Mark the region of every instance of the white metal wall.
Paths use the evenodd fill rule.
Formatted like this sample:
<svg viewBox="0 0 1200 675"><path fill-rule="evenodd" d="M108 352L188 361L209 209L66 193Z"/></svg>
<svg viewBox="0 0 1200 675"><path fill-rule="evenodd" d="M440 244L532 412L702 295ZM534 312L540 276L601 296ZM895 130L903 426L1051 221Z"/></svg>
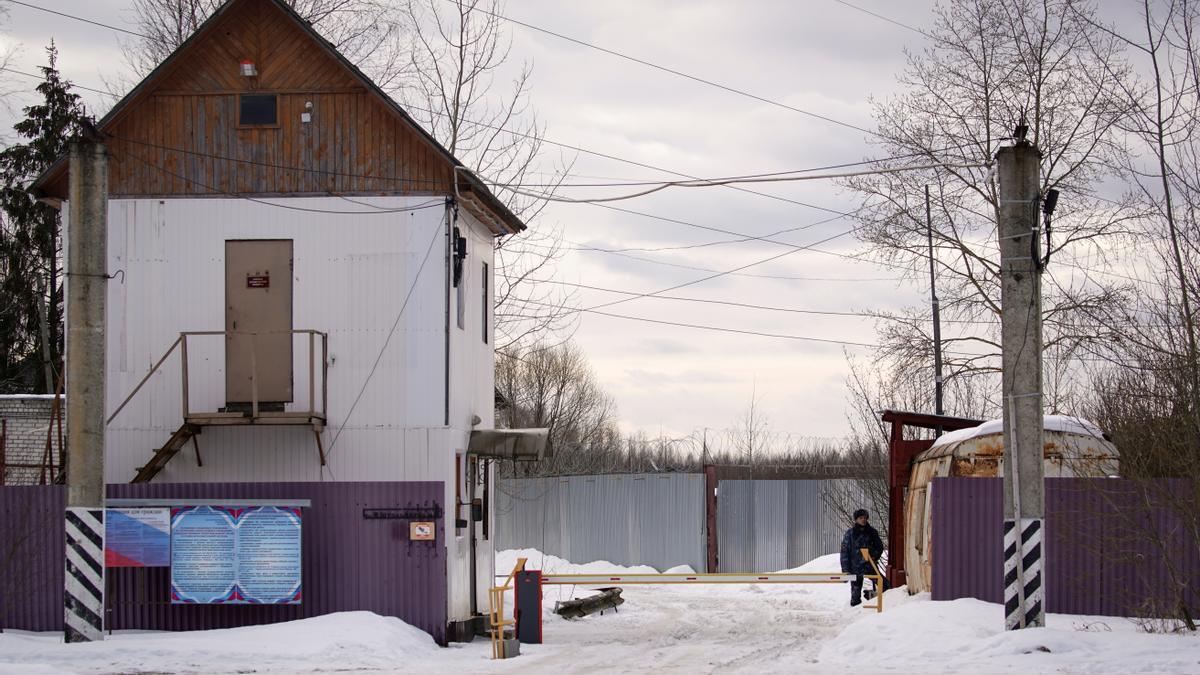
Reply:
<svg viewBox="0 0 1200 675"><path fill-rule="evenodd" d="M491 236L485 227L460 210L457 224L471 243L465 269L465 329L450 328L450 414L447 420L447 209L441 196L237 199L215 198L110 200L109 208L108 270L124 272L108 284L107 410L111 413L183 331L219 331L224 329L224 242L229 239L293 239L293 327L329 333L328 424L323 436L329 463L322 469L312 431L306 427L207 427L198 437L203 467L189 445L155 478L159 482L434 480L446 484L446 505L454 504L454 452L465 450L474 414L482 418L478 428L492 427L493 371L492 340L482 341L482 262L493 268ZM127 482L182 423L180 354L176 351L107 429L105 477L108 482ZM189 394L191 411L215 411L225 403L224 343L220 336L189 338ZM449 535L446 541L452 618L466 618L469 607L469 540ZM308 339L297 336L294 347L295 410L308 409ZM478 578L490 581L492 560L490 542L480 542ZM392 327L411 287L411 298L393 334ZM320 400L319 342L315 389ZM70 207L63 205L64 227Z"/></svg>

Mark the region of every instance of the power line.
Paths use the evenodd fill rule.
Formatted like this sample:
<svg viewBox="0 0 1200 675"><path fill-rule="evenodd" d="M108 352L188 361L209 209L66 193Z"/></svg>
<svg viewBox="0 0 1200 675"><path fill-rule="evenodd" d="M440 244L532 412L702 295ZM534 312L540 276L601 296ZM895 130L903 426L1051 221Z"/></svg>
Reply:
<svg viewBox="0 0 1200 675"><path fill-rule="evenodd" d="M593 306L587 309L592 310L624 303L646 297L655 296L659 294L698 284L707 281L747 269L754 266L771 262L804 250L808 250L815 246L852 233L866 226L858 226L846 231L838 233L804 246L797 246L791 249L729 270L717 272L698 279L664 288L657 291L639 294L634 296Z"/></svg>
<svg viewBox="0 0 1200 675"><path fill-rule="evenodd" d="M653 219L677 224L698 229L716 232L742 238L770 243L791 248L800 248L798 245L764 236L757 236L717 227L703 225L692 222L629 209L608 204L599 203L590 205L615 211L637 215ZM810 246L807 250L858 262L865 262L856 256L814 248ZM870 261L873 264L907 271L907 268L901 265L884 261ZM851 213L841 212L830 209L823 209L848 217L857 217L857 212Z"/></svg>
<svg viewBox="0 0 1200 675"><path fill-rule="evenodd" d="M44 76L34 74L25 72L4 66L0 66L0 70L40 80L44 79ZM80 89L106 95L112 95L108 92L76 84L67 80L68 83L71 88Z"/></svg>
<svg viewBox="0 0 1200 675"><path fill-rule="evenodd" d="M882 20L886 22L906 29L922 35L936 41L936 37L925 31L870 10L843 0L833 0L833 1L850 8Z"/></svg>
<svg viewBox="0 0 1200 675"><path fill-rule="evenodd" d="M551 193L530 191L518 186L479 176L484 182L516 194L554 202L569 203L589 203L594 204L627 200L652 194L673 187L691 188L746 184L792 182L837 179L935 169L968 169L989 167L991 163L936 163L930 164L873 169L864 171L811 175L772 175L760 177L743 177L723 179L704 179L680 181L665 181L641 191L612 197L590 198L584 199L557 196Z"/></svg>
<svg viewBox="0 0 1200 675"><path fill-rule="evenodd" d="M731 273L730 276L788 281L856 282L903 281L904 277L863 277L859 278L839 277L814 277L744 273ZM681 269L704 272L717 272L721 270L691 265L687 265L631 255L618 251L589 247L575 247L567 249L576 251L606 253L642 262ZM540 247L526 243L524 246L548 250L548 247ZM828 252L817 249L809 249L813 252L824 253Z"/></svg>
<svg viewBox="0 0 1200 675"><path fill-rule="evenodd" d="M317 168L301 167L219 155L113 136L117 141L188 155L262 167L342 177L404 183L441 183L433 180L340 172ZM777 235L808 228L844 217L857 217L863 208L852 212L834 212L838 216L806 225L782 230L763 236L749 235L731 231L599 203L593 205L623 212L728 234L739 239L645 250L678 250L752 241L760 241L793 247L797 245L771 239ZM214 191L286 209L342 214L357 214L361 211L336 211L307 209L258 200L237 193L224 191L156 166L151 165L176 177ZM1144 281L1115 272L1089 268L1067 261L1060 261L1065 265L1083 270L1144 283ZM698 267L675 264L627 255L625 257L641 261L699 271L714 272L719 271ZM789 280L834 281L838 279L791 277L771 275L742 275ZM578 245L576 250L592 251L621 255L624 251ZM395 209L384 209L370 204L373 210L383 212L400 212L427 207L425 205ZM852 256L813 248L811 244L806 250L858 260ZM903 278L879 278L875 279L845 279L849 281L865 281L872 280L895 281ZM974 246L993 250L997 248L986 242L975 242ZM873 260L877 264L903 269L899 266ZM2 69L33 77L38 76L6 68ZM129 155L145 163L150 163L135 155ZM341 196L331 192L331 196Z"/></svg>
<svg viewBox="0 0 1200 675"><path fill-rule="evenodd" d="M146 39L153 39L146 35L123 28L78 16L50 9L18 0L3 0L8 2L44 12L86 23L96 26L138 37Z"/></svg>
<svg viewBox="0 0 1200 675"><path fill-rule="evenodd" d="M592 250L610 253L645 252L654 252L684 250L701 248L752 241L753 237L743 237L736 239L728 239L695 244L653 247L627 247L619 249L607 249L587 246L576 242L571 242L576 245L569 250ZM813 227L835 221L848 216L836 215L832 217L804 225L787 228L767 234L768 238L797 231L810 229ZM862 212L860 208L853 213Z"/></svg>
<svg viewBox="0 0 1200 675"><path fill-rule="evenodd" d="M636 292L551 279L527 279L534 283L545 283L610 293L659 299L726 306L769 311L812 315L895 320L897 317L880 313L868 312L812 310L782 307L704 298L694 298L657 294L641 294ZM943 320L949 323L978 324L998 324L998 321Z"/></svg>
<svg viewBox="0 0 1200 675"><path fill-rule="evenodd" d="M200 157L241 163L257 166L346 177L397 182L430 182L417 179L406 179L384 176L338 172L321 169L291 166L240 158L229 157L146 142L113 135L116 140L143 146ZM758 236L699 224L632 210L601 203L597 203L592 205L617 211L739 237L738 242L754 240L768 242L798 250L807 250L850 259L855 259L847 255L813 248L814 244L802 246L769 238L776 235ZM236 193L230 193L170 171L132 154L130 156L157 169L181 179L201 186L214 192L220 192L234 196L243 196ZM862 209L851 212L843 212L821 207L815 207L835 213L839 217L856 217ZM809 227L809 226L779 231L783 232ZM847 233L861 228L861 226L848 231ZM828 219L812 225L830 221Z"/></svg>
<svg viewBox="0 0 1200 675"><path fill-rule="evenodd" d="M575 311L587 312L603 316L650 323L718 332L793 340L798 341L807 341L870 348L881 348L877 344L785 334L770 333L740 329L677 322L605 312L594 309L584 308ZM525 300L533 304L551 306L551 303Z"/></svg>
<svg viewBox="0 0 1200 675"><path fill-rule="evenodd" d="M156 144L113 136L116 140L195 156L243 163L268 168L272 168L319 173L327 175L345 176L358 178L403 182L411 180L384 176L377 176L361 174L349 174L324 170L290 166L239 158L228 157ZM815 245L857 230L860 226L816 243L802 246L769 238L752 235L724 229L701 225L684 221L631 210L600 203L592 205L618 211L633 214L688 226L722 233L741 238L740 241L758 240L788 247L794 251L799 250L808 250L829 255L853 259L851 256L814 248ZM261 201L235 193L227 192L160 167L136 155L130 154L130 156L158 170L213 191L257 201ZM834 213L841 217L855 217L861 209L854 212L842 212L831 209L823 209ZM262 202L270 205L299 210L306 210L300 207L293 207L267 202ZM723 276L732 273L728 271L713 271L718 273L714 276ZM424 182L416 179L410 182ZM358 212L343 212L353 214ZM781 230L786 232L791 230Z"/></svg>
<svg viewBox="0 0 1200 675"><path fill-rule="evenodd" d="M474 7L476 11L507 21L511 23L598 51L651 68L774 106L857 131L883 138L879 133L838 119L806 110L736 88L635 57L528 23L479 7ZM455 0L445 0L450 3Z"/></svg>
<svg viewBox="0 0 1200 675"><path fill-rule="evenodd" d="M899 157L889 157L884 160L872 159L828 165L803 169L778 171L772 172L731 176L693 179L695 180L716 182L739 179L761 178L797 174L867 165L909 157L901 156ZM590 177L597 180L606 180L610 182L596 183L570 183L564 182L535 184L522 181L521 186L526 187L628 187L660 185L668 181L645 179L630 179L610 178L606 179ZM581 177L589 177L578 174L563 174ZM541 175L554 175L541 173Z"/></svg>

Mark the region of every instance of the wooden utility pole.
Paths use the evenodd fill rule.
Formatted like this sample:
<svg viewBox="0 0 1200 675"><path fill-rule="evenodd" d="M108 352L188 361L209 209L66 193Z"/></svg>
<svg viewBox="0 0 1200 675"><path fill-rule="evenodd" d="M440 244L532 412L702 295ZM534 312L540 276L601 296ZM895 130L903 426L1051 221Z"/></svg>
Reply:
<svg viewBox="0 0 1200 675"><path fill-rule="evenodd" d="M66 363L68 439L68 459L66 469L67 497L65 516L66 549L64 634L66 643L103 640L105 572L104 561L104 528L105 336L107 264L107 155L94 130L86 129L84 138L72 143L70 153L69 218L66 263L68 281Z"/></svg>
<svg viewBox="0 0 1200 675"><path fill-rule="evenodd" d="M930 274L934 351L935 385L935 414L944 415L943 400L942 356L940 324L940 305L936 290L936 282L929 186L925 185L925 202Z"/></svg>
<svg viewBox="0 0 1200 675"><path fill-rule="evenodd" d="M1045 626L1042 544L1044 528L1044 497L1041 300L1039 255L1040 151L1025 139L1028 127L1018 126L1015 145L1000 149L997 155L1000 204L998 230L1001 258L1002 292L1002 361L1004 464L1004 574L1006 629Z"/></svg>

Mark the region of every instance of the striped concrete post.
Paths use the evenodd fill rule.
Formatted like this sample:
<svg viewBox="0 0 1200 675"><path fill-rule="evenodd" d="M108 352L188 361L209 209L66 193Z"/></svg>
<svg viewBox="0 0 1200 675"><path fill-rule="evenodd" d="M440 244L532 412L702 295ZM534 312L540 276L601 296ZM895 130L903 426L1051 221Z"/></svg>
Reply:
<svg viewBox="0 0 1200 675"><path fill-rule="evenodd" d="M1018 130L1016 144L1000 149L997 155L997 174L1000 200L998 230L1001 257L1002 351L1002 372L1004 440L1004 575L1006 626L1008 630L1045 625L1041 543L1044 530L1044 480L1042 386L1042 351L1039 226L1040 198L1040 151Z"/></svg>
<svg viewBox="0 0 1200 675"><path fill-rule="evenodd" d="M73 142L70 149L69 208L65 263L67 287L66 336L67 443L65 532L66 536L64 592L64 635L66 642L85 642L103 639L105 575L104 558L104 470L106 322L107 243L107 154L95 131L86 125L83 133L89 138Z"/></svg>
<svg viewBox="0 0 1200 675"><path fill-rule="evenodd" d="M104 551L104 509L67 508L65 515L66 559L64 598L65 602L64 631L65 641L69 643L103 640L104 592L105 588Z"/></svg>

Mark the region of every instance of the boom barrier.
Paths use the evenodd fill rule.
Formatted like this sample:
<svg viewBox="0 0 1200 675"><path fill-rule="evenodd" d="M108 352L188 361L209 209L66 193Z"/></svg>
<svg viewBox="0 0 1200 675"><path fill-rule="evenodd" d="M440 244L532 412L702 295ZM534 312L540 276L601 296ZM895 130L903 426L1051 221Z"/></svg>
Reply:
<svg viewBox="0 0 1200 675"><path fill-rule="evenodd" d="M548 585L598 586L625 585L689 585L722 584L822 584L851 582L858 578L853 574L813 572L743 573L647 574L560 574L528 571L536 577L536 594L537 634L536 639L519 638L524 642L541 642L540 627L540 587ZM526 558L520 558L511 573L506 576L504 584L490 589L491 610L490 615L493 658L504 658L508 656L505 629L510 626L516 627L517 621L505 618L503 594L510 589L513 581L525 571ZM862 604L863 608L883 612L883 575L865 547L859 551L874 573L863 575L863 579L872 579L875 585L875 604Z"/></svg>

